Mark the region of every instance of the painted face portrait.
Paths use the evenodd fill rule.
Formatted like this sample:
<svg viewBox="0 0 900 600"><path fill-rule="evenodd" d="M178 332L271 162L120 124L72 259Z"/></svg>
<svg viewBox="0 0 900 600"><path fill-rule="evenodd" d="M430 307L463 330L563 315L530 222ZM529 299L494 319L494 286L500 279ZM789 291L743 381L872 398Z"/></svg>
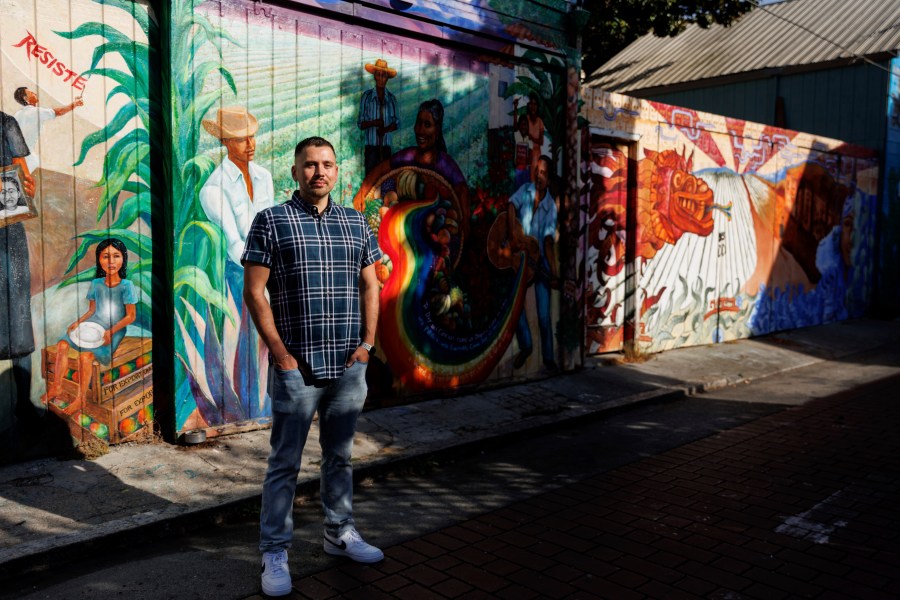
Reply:
<svg viewBox="0 0 900 600"><path fill-rule="evenodd" d="M229 158L234 162L245 163L250 162L254 159L255 153L256 143L254 134L246 137L236 138L230 138L222 139L221 142L227 149Z"/></svg>
<svg viewBox="0 0 900 600"><path fill-rule="evenodd" d="M517 122L518 132L523 136L528 136L528 122L526 117L522 116Z"/></svg>
<svg viewBox="0 0 900 600"><path fill-rule="evenodd" d="M376 87L380 88L384 88L389 78L387 73L380 70L378 70L373 73L373 75L376 85Z"/></svg>
<svg viewBox="0 0 900 600"><path fill-rule="evenodd" d="M99 265L108 276L118 274L123 264L123 254L118 249L111 245L103 249L98 256L98 261Z"/></svg>
<svg viewBox="0 0 900 600"><path fill-rule="evenodd" d="M15 181L11 179L3 179L2 186L2 196L0 196L0 201L2 201L2 208L6 210L13 210L17 208L20 193L19 188Z"/></svg>
<svg viewBox="0 0 900 600"><path fill-rule="evenodd" d="M417 145L421 150L428 150L433 148L437 139L438 127L432 114L426 110L422 110L418 114L414 129Z"/></svg>
<svg viewBox="0 0 900 600"><path fill-rule="evenodd" d="M549 169L547 161L542 158L538 160L536 169L534 175L534 181L536 189L543 195L547 188L549 181Z"/></svg>

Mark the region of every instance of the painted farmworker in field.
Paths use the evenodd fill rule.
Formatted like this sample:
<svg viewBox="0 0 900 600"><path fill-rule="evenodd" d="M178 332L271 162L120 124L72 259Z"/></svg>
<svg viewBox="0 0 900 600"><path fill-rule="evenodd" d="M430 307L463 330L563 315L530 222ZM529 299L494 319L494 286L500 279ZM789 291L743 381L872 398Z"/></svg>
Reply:
<svg viewBox="0 0 900 600"><path fill-rule="evenodd" d="M135 321L139 292L132 282L127 279L128 252L124 244L117 238L109 238L96 245L96 273L86 297L89 303L87 311L67 328L67 332L57 345L56 349L53 380L49 385L46 400L62 399L63 389L63 379L67 372L68 355L70 348L78 352L77 367L78 392L73 401L67 404L63 410L70 415L81 409L89 387L94 360L108 367L125 334L127 326Z"/></svg>
<svg viewBox="0 0 900 600"><path fill-rule="evenodd" d="M542 359L546 369L553 372L558 370L554 355L550 302L550 289L559 287L556 259L555 242L557 222L557 206L549 190L549 179L551 171L551 159L542 155L533 174L534 181L522 185L509 199L511 209L506 212L509 218L510 246L512 252L526 251L529 237L537 241L538 256L531 258L536 261L533 283L535 303L540 330ZM514 359L514 368L523 367L533 350L532 338L525 310L523 309L516 330L519 352Z"/></svg>
<svg viewBox="0 0 900 600"><path fill-rule="evenodd" d="M243 270L241 258L248 232L255 216L263 210L274 206L274 188L271 173L254 162L258 121L246 108L233 106L218 108L216 120L202 120L203 127L224 146L227 152L221 163L211 174L200 190L200 203L209 220L219 226L223 234L226 253L225 276L227 287L240 310L240 326L235 357L235 390L244 406L248 408L247 417L257 417L260 394L260 375L265 357L261 356L259 338L243 302Z"/></svg>
<svg viewBox="0 0 900 600"><path fill-rule="evenodd" d="M269 171L254 162L258 124L257 118L242 107L224 107L219 109L215 120L204 119L202 123L207 132L219 140L227 152L220 165L212 172L200 191L201 204L208 218L220 226L225 237L226 250L230 265L237 268L237 272L228 274L229 282L237 282L240 288L243 275L240 261L248 231L255 215L261 211L274 205L274 190L272 177Z"/></svg>
<svg viewBox="0 0 900 600"><path fill-rule="evenodd" d="M5 445L5 438L10 437L14 427L14 414L23 422L36 422L42 413L31 402L31 384L32 354L35 348L33 335L31 313L31 285L27 236L23 222L17 222L0 227L0 360L11 360L15 393L3 394L0 406L0 447ZM35 183L26 162L29 150L17 121L12 116L0 110L0 167L18 166L25 194L34 197Z"/></svg>
<svg viewBox="0 0 900 600"><path fill-rule="evenodd" d="M287 203L260 212L254 219L242 258L245 271L244 299L270 355L268 388L274 405L268 466L263 485L259 549L262 553L262 591L269 596L290 595L292 587L287 554L293 539L292 507L301 458L313 417L318 411L321 448L321 499L324 512L323 551L367 564L383 560L383 551L366 543L357 531L352 514L352 477L351 454L356 423L367 396L366 372L375 341L380 289L375 266L382 257L376 239L361 212L336 204L331 195L339 174L334 146L319 136L305 139L296 146L292 176L299 188Z"/></svg>
<svg viewBox="0 0 900 600"><path fill-rule="evenodd" d="M24 107L16 112L15 117L21 129L27 145L31 151L26 159L30 172L34 172L40 165L39 149L38 142L43 125L48 121L71 112L77 107L84 106L83 97L78 97L71 104L53 109L39 106L39 97L35 92L26 87L18 87L14 93L14 99ZM51 151L53 146L48 146Z"/></svg>
<svg viewBox="0 0 900 600"><path fill-rule="evenodd" d="M398 103L394 95L386 89L386 83L397 75L397 70L388 67L388 62L380 58L374 64L366 63L365 70L373 75L375 87L365 91L361 97L358 120L358 126L364 133L365 140L364 155L365 173L368 174L377 165L390 157L393 132L399 129L400 124Z"/></svg>

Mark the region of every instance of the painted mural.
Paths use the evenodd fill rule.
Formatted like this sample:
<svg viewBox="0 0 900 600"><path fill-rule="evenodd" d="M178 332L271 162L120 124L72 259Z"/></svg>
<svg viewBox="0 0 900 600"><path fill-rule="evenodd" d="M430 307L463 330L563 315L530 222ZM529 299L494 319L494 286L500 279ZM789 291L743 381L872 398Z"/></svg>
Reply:
<svg viewBox="0 0 900 600"><path fill-rule="evenodd" d="M626 337L625 328L626 276L626 240L629 182L628 148L592 134L583 149L585 168L583 174L589 202L585 257L586 277L585 303L586 308L585 351L590 354L622 351Z"/></svg>
<svg viewBox="0 0 900 600"><path fill-rule="evenodd" d="M155 27L145 3L120 0L16 0L4 3L4 18L0 24L0 104L3 207L0 211L0 262L4 270L0 277L0 446L3 460L25 457L87 441L102 444L132 440L150 433L153 414L150 289L151 281L150 207L148 74L149 40Z"/></svg>
<svg viewBox="0 0 900 600"><path fill-rule="evenodd" d="M267 424L272 410L265 386L268 358L242 303L242 269L239 259L252 218L262 209L288 200L294 188L290 175L294 145L305 136L322 135L336 146L340 175L332 199L363 212L386 257L377 269L382 288L377 352L369 365L370 406L408 401L420 394L557 371L560 351L557 335L561 282L557 246L566 117L564 57L511 44L488 57L293 11L250 3L174 1L172 8L174 166L173 172L176 339L176 430L203 430L213 435ZM505 29L512 38L528 35L529 28Z"/></svg>
<svg viewBox="0 0 900 600"><path fill-rule="evenodd" d="M619 335L612 318L625 298L632 298L638 329L635 334L639 349L652 352L691 345L717 342L861 316L870 303L873 287L875 212L878 183L878 161L873 151L805 134L595 91L589 113L592 122L604 127L611 137L592 140L585 170L593 174L590 200L591 226L588 241L588 320L598 333L590 340L592 351L607 351L610 337ZM619 189L633 185L634 230L626 226ZM621 242L633 235L634 253L621 261ZM634 260L634 278L620 277L622 265ZM623 169L625 151L635 167L630 171ZM616 146L615 137L636 141ZM613 293L624 284L624 296Z"/></svg>
<svg viewBox="0 0 900 600"><path fill-rule="evenodd" d="M883 189L879 220L880 229L880 255L878 277L879 308L890 314L896 313L896 307L900 306L900 277L895 266L900 258L900 227L897 223L897 217L900 212L900 58L895 58L890 61L891 74L889 79L887 105L887 121L884 158Z"/></svg>

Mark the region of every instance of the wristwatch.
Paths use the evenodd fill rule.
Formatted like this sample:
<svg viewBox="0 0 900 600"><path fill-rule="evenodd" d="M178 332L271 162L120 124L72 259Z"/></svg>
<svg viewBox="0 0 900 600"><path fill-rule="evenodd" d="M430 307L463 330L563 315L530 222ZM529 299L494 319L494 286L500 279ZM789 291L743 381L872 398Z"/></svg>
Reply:
<svg viewBox="0 0 900 600"><path fill-rule="evenodd" d="M360 342L360 346L366 349L370 354L375 352L375 347L372 345L365 342Z"/></svg>

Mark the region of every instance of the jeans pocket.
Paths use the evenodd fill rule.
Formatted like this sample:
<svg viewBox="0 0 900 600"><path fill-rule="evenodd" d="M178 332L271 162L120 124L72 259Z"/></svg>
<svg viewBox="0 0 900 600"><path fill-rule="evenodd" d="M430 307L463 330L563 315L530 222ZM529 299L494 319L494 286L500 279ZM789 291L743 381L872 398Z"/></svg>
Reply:
<svg viewBox="0 0 900 600"><path fill-rule="evenodd" d="M285 413L295 413L300 410L305 396L304 392L306 387L303 377L299 369L283 370L273 366L273 388L270 394L274 411Z"/></svg>

